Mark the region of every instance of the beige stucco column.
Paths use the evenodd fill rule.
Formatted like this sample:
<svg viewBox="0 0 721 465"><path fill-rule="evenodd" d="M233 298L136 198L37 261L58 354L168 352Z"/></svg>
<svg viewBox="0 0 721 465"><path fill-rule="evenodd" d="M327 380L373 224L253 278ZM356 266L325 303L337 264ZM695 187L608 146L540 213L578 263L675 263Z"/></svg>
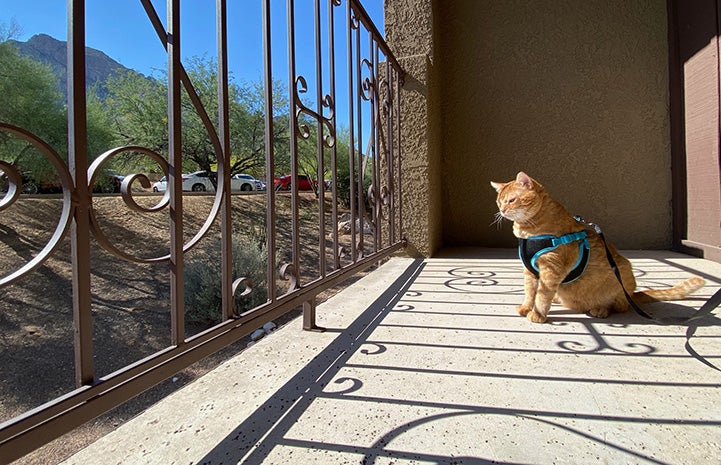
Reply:
<svg viewBox="0 0 721 465"><path fill-rule="evenodd" d="M401 139L403 187L402 198L403 203L404 231L409 242L408 252L413 255L431 256L440 246L441 236L441 186L438 112L434 89L432 10L431 0L385 0L385 27L387 40L393 52L406 73L401 93L402 120Z"/></svg>

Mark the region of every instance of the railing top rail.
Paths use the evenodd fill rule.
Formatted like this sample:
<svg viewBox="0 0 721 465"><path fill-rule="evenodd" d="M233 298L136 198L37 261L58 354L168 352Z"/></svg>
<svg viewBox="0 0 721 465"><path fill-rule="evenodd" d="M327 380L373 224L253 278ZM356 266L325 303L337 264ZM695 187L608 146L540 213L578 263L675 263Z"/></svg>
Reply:
<svg viewBox="0 0 721 465"><path fill-rule="evenodd" d="M365 8L359 0L349 0L352 8L358 12L360 16L360 20L376 41L386 57L397 69L402 70L402 68L386 42L384 36L380 32L377 27L372 21Z"/></svg>

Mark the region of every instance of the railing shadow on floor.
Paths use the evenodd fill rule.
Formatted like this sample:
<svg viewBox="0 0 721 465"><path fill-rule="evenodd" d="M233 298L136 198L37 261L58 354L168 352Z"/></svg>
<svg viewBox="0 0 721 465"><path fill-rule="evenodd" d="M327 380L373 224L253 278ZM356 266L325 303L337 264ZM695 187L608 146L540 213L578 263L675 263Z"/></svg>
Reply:
<svg viewBox="0 0 721 465"><path fill-rule="evenodd" d="M417 259L405 271L366 311L347 328L341 329L325 328L329 332L337 331L339 335L330 345L315 357L298 373L212 450L198 463L212 463L216 461L229 461L233 463L261 463L266 449L262 444L272 445L282 440L283 435L298 419L316 396L322 395L323 387L327 385L337 373L338 368L344 365L353 353L345 350L348 346L359 345L367 334L401 299L425 265L422 260ZM251 450L257 442L261 445Z"/></svg>
<svg viewBox="0 0 721 465"><path fill-rule="evenodd" d="M476 328L480 342L484 333L490 337L504 332L510 340L525 336L552 337L555 348L509 347L499 348L488 345L468 345L437 341L406 342L374 339L373 334L377 329L417 330L430 329L452 332L475 330L458 326L433 325L433 321L417 324L392 323L386 319L394 313L422 313L431 320L434 312L418 311L415 304L435 304L449 314L448 307L467 303L453 298L469 292L448 285L458 278L456 264L433 265L434 270L446 269L446 276L436 277L442 283L439 289L431 290L436 271L430 271L429 262L416 260L347 329L328 329L339 333L338 337L205 455L198 463L230 462L248 464L262 464L277 446L317 450L360 457L360 463L374 463L381 458L455 464L522 463L468 455L447 455L389 448L390 442L413 430L448 420L460 421L472 416L536 423L539 430L549 429L573 436L591 449L602 448L630 460L656 464L670 463L654 456L652 451L607 438L603 432L590 431L581 426L571 426L569 422L604 423L630 429L661 425L667 428L686 427L721 428L721 421L699 418L676 418L628 413L616 414L570 411L561 405L554 410L524 407L520 404L504 406L448 402L442 400L368 396L359 394L365 383L361 378L340 377L344 368L372 369L381 373L402 372L412 375L457 376L497 380L502 383L521 382L577 385L583 390L599 385L625 388L676 389L714 389L718 384L695 380L684 382L626 377L573 376L569 373L536 374L532 370L525 374L487 371L473 367L451 370L441 367L426 368L383 365L353 364L350 359L359 351L367 355L380 355L394 345L418 350L439 348L451 350L518 354L532 356L571 357L575 364L578 356L645 361L652 357L663 363L672 363L680 356L663 353L663 349L645 343L631 342L619 345L609 341L610 337L635 338L634 334L606 334L611 330L628 330L654 325L631 314L614 315L603 322L563 310L556 310L551 326L530 325L527 330L515 328ZM379 435L372 444L348 443L293 438L289 432L319 398L374 403L391 409L396 406L436 412L401 423ZM471 318L496 317L497 301L482 298L490 293L481 291L473 305L485 311L470 313ZM669 304L660 310L672 312L689 311L686 306ZM718 318L713 315L699 322L700 326L718 326ZM590 338L590 342L561 340L572 334L584 338ZM425 293L445 295L444 299L423 299ZM654 336L662 339L678 337L663 332ZM501 293L514 298L519 295L516 289ZM328 385L339 384L333 392L328 392ZM499 320L517 316L501 314ZM707 364L708 360L688 353ZM353 411L347 410L343 414L353 416ZM376 348L360 350L361 346ZM475 274L467 269L470 278Z"/></svg>

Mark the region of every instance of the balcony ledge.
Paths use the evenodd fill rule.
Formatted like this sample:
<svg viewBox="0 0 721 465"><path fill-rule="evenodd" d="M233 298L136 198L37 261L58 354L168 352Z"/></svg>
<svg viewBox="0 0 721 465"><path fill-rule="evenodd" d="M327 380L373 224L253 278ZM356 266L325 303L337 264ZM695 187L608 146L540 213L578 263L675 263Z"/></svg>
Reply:
<svg viewBox="0 0 721 465"><path fill-rule="evenodd" d="M599 320L554 306L549 324L537 325L517 315L515 308L523 298L522 269L514 251L459 249L425 260L394 258L318 307L318 323L328 329L325 333L302 332L299 320L279 329L213 371L160 402L62 463L68 464L127 463L141 464L204 463L208 464L471 463L712 463L721 453L721 404L718 400L721 383L721 327L717 311L691 327L657 325L630 313ZM721 264L665 251L626 252L635 265L640 286L664 286L696 273L706 279L706 286L688 301L656 304L646 308L657 314L688 314L721 285Z"/></svg>

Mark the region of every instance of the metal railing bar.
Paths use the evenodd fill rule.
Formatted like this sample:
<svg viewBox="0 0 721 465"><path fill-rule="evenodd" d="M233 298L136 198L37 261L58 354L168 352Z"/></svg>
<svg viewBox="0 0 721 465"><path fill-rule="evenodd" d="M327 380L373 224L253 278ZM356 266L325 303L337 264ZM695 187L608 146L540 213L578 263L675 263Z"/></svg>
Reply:
<svg viewBox="0 0 721 465"><path fill-rule="evenodd" d="M288 44L289 102L289 121L291 184L291 198L292 232L292 273L294 273L296 286L300 286L302 282L302 275L300 267L299 222L298 174L298 119L297 84L295 54L295 11L294 0L287 0L287 22Z"/></svg>
<svg viewBox="0 0 721 465"><path fill-rule="evenodd" d="M336 129L335 137L336 141L330 149L331 161L331 183L332 199L331 210L332 224L335 225L332 235L333 239L333 268L336 269L340 268L339 242L338 231L338 194L337 189L338 185L337 181L337 124L335 107L336 99L335 64L335 23L334 6L339 6L332 0L328 0L328 14L329 68L329 94L334 105L333 111L331 115L331 126Z"/></svg>
<svg viewBox="0 0 721 465"><path fill-rule="evenodd" d="M168 156L170 164L168 178L168 187L170 194L170 295L171 321L171 345L181 345L185 338L184 329L184 280L183 269L184 265L183 244L182 191L182 140L181 121L182 117L181 100L181 87L180 76L181 62L180 47L181 43L180 26L180 0L168 0L168 27L169 31L167 35L168 71Z"/></svg>
<svg viewBox="0 0 721 465"><path fill-rule="evenodd" d="M371 165L372 167L372 182L373 190L372 207L374 230L373 229L374 251L378 250L382 223L382 206L379 201L380 191L380 184L379 175L380 171L379 156L380 147L379 138L379 92L380 80L378 62L378 50L374 38L370 34L369 41L369 46L371 61L371 65L372 87L370 95L371 132L373 144Z"/></svg>
<svg viewBox="0 0 721 465"><path fill-rule="evenodd" d="M392 206L393 178L393 163L392 159L393 137L393 117L392 112L393 76L389 61L385 61L384 71L387 81L386 89L387 93L382 100L381 107L386 128L385 133L386 140L384 146L386 178L386 182L389 196L392 196L388 200L388 237L391 242L394 240L394 217L395 213Z"/></svg>
<svg viewBox="0 0 721 465"><path fill-rule="evenodd" d="M397 142L397 146L395 149L395 155L398 162L396 173L398 177L397 187L394 191L394 198L397 197L399 234L398 239L402 239L404 236L404 232L402 228L403 224L403 199L402 194L403 190L402 177L402 142L400 137L401 131L401 87L403 83L404 76L402 71L399 71L397 80L396 81L396 101L394 107L396 110L396 130L399 135Z"/></svg>
<svg viewBox="0 0 721 465"><path fill-rule="evenodd" d="M273 178L275 171L275 151L273 137L273 78L272 45L270 0L264 0L263 6L263 80L265 87L264 103L265 113L265 160L267 184L266 189L266 245L268 253L268 265L266 269L266 277L268 281L268 301L275 302L276 298L276 283L275 272L276 268L275 255L276 224L275 219L275 191L273 184Z"/></svg>
<svg viewBox="0 0 721 465"><path fill-rule="evenodd" d="M354 182L356 178L355 164L354 119L354 91L353 42L353 27L354 19L352 15L351 5L348 1L346 9L346 36L348 87L349 129L349 185L350 199L349 203L350 211L350 230L351 238L350 257L352 261L355 261L357 255L356 244L355 212L356 210L356 186Z"/></svg>
<svg viewBox="0 0 721 465"><path fill-rule="evenodd" d="M355 47L356 99L356 105L358 128L358 138L357 157L359 174L357 176L357 192L358 210L357 215L352 218L352 224L354 228L357 223L358 235L358 241L357 252L361 257L365 255L364 244L365 196L363 181L365 177L363 158L364 158L362 142L363 138L362 117L362 105L363 85L361 69L362 63L361 59L360 26L355 11L351 8L355 30ZM358 255L355 255L354 260L358 260Z"/></svg>
<svg viewBox="0 0 721 465"><path fill-rule="evenodd" d="M222 322L235 315L235 306L232 281L233 277L233 265L232 228L230 188L230 154L229 91L229 77L227 42L227 9L226 0L216 0L217 62L218 130L222 148L222 156L218 163L218 176L226 188L221 192L222 198L220 211L221 219L221 313Z"/></svg>
<svg viewBox="0 0 721 465"><path fill-rule="evenodd" d="M395 179L394 160L395 149L394 126L395 122L394 117L398 107L394 105L396 93L394 86L396 82L395 78L396 76L393 69L388 61L386 62L387 72L390 77L389 86L389 103L390 107L387 115L389 136L388 139L388 157L387 161L388 167L390 206L391 215L389 236L392 242L396 240L396 230L395 228L397 219L396 217L397 213L395 209L396 203Z"/></svg>
<svg viewBox="0 0 721 465"><path fill-rule="evenodd" d="M273 178L275 170L275 156L273 140L273 131L274 125L273 116L274 112L273 91L272 46L271 40L272 36L270 4L270 0L265 0L262 5L263 41L264 104L265 116L265 124L264 141L265 147L266 183L266 214L267 240L266 244L268 261L266 271L268 286L268 299L271 303L276 301L277 287L275 272L277 264L275 259L276 241L275 198L275 190L273 184Z"/></svg>
<svg viewBox="0 0 721 465"><path fill-rule="evenodd" d="M92 299L90 285L90 229L89 214L91 203L87 179L88 156L85 141L87 129L85 83L85 6L82 0L68 2L68 44L67 48L68 72L68 166L75 185L75 208L70 232L72 271L74 338L75 382L77 387L92 382L94 378Z"/></svg>
<svg viewBox="0 0 721 465"><path fill-rule="evenodd" d="M325 237L325 208L324 163L325 145L324 141L323 90L323 80L321 40L321 19L320 6L321 0L314 0L314 28L315 50L316 96L316 111L318 116L317 125L317 137L316 146L317 164L316 171L318 198L318 207L320 220L319 225L318 249L319 255L319 272L320 276L324 276L326 272ZM332 113L333 108L329 109Z"/></svg>

